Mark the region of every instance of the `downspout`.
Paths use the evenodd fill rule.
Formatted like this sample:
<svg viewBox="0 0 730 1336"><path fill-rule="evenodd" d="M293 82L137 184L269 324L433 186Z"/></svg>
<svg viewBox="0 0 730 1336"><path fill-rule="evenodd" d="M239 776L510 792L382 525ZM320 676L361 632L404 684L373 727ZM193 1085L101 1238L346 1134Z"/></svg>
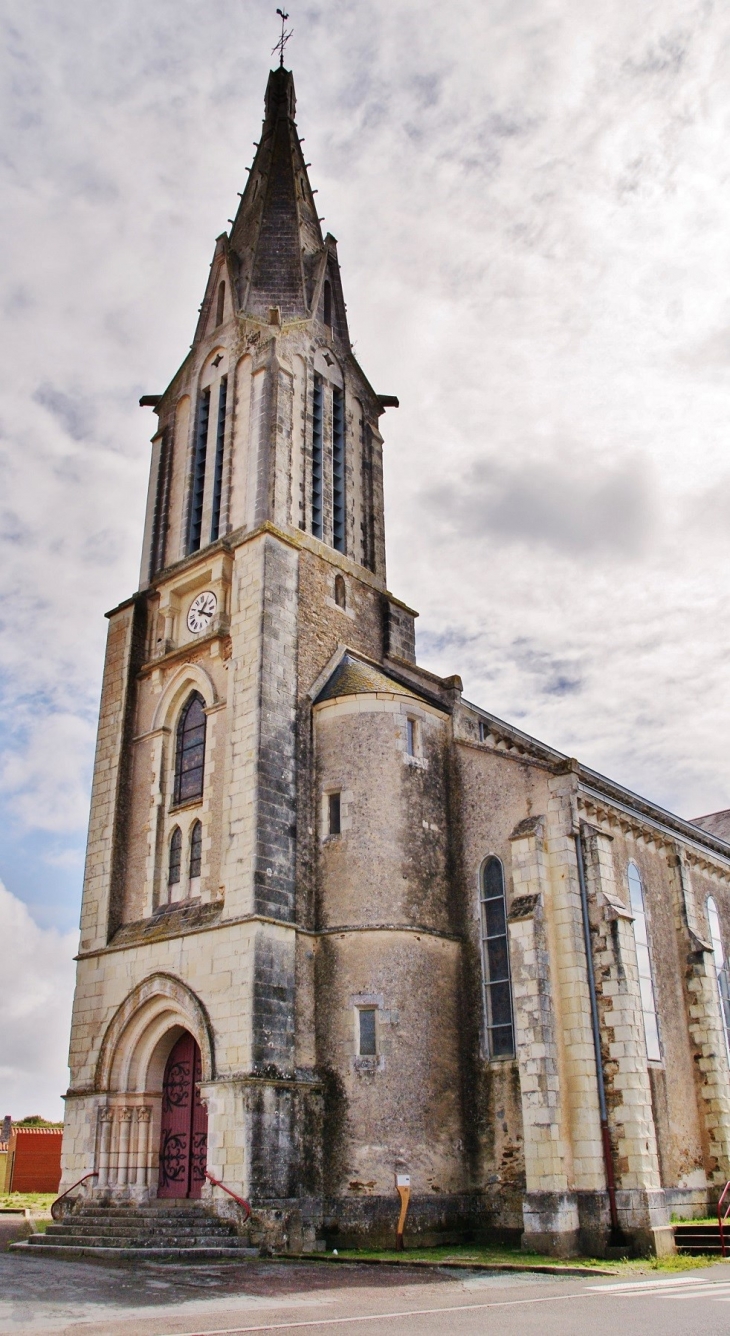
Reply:
<svg viewBox="0 0 730 1336"><path fill-rule="evenodd" d="M623 1232L620 1227L617 1208L614 1170L607 1111L596 988L591 939L583 844L580 829L574 834L580 890L587 971L590 1001L603 1153L611 1221L611 1244L623 1243Z"/></svg>

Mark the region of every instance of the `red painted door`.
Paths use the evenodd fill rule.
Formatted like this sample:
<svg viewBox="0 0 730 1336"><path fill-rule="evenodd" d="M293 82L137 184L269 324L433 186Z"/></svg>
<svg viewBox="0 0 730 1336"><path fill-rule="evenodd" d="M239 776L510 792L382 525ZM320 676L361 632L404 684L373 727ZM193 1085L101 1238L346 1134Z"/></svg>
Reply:
<svg viewBox="0 0 730 1336"><path fill-rule="evenodd" d="M201 1058L199 1046L191 1035L186 1033L177 1041L168 1058L163 1083L159 1169L158 1197L200 1197L204 1180L207 1157L207 1112L199 1097L197 1084L201 1079Z"/></svg>

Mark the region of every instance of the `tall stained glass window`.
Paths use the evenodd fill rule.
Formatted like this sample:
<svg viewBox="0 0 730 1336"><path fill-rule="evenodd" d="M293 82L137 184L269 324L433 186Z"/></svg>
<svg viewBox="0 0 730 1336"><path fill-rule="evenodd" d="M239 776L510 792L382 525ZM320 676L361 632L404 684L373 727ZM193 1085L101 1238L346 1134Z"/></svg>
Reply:
<svg viewBox="0 0 730 1336"><path fill-rule="evenodd" d="M190 839L190 859L189 872L190 880L192 881L200 877L201 873L202 849L202 823L198 820L193 823Z"/></svg>
<svg viewBox="0 0 730 1336"><path fill-rule="evenodd" d="M643 888L639 869L633 861L628 864L628 878L637 960L647 1055L650 1060L661 1061L661 1054L651 962L649 948Z"/></svg>
<svg viewBox="0 0 730 1336"><path fill-rule="evenodd" d="M514 1055L515 1047L506 912L504 874L501 860L491 855L485 862L482 869L480 894L482 966L484 1009L488 1053L490 1057L506 1057Z"/></svg>
<svg viewBox="0 0 730 1336"><path fill-rule="evenodd" d="M168 885L172 886L180 883L181 875L182 837L180 828L175 825L170 842L169 851L168 878Z"/></svg>
<svg viewBox="0 0 730 1336"><path fill-rule="evenodd" d="M203 507L204 499L208 432L210 412L210 388L202 392L199 400L192 468L191 490L188 541L187 549L188 553L199 550L201 544Z"/></svg>
<svg viewBox="0 0 730 1336"><path fill-rule="evenodd" d="M312 532L314 536L321 539L323 535L323 384L320 375L315 375L313 387L312 410Z"/></svg>
<svg viewBox="0 0 730 1336"><path fill-rule="evenodd" d="M181 713L177 726L174 802L178 804L202 797L204 773L206 729L206 720L203 697L195 691L188 699Z"/></svg>
<svg viewBox="0 0 730 1336"><path fill-rule="evenodd" d="M729 964L725 957L722 941L718 910L714 898L710 896L706 903L707 913L710 930L715 968L717 977L726 1049L730 1062L730 993Z"/></svg>
<svg viewBox="0 0 730 1336"><path fill-rule="evenodd" d="M345 434L344 393L336 386L333 390L332 407L332 496L333 518L333 547L344 554L345 548Z"/></svg>
<svg viewBox="0 0 730 1336"><path fill-rule="evenodd" d="M225 434L227 403L227 377L221 377L219 392L216 437L216 447L210 541L215 542L219 537L225 439Z"/></svg>

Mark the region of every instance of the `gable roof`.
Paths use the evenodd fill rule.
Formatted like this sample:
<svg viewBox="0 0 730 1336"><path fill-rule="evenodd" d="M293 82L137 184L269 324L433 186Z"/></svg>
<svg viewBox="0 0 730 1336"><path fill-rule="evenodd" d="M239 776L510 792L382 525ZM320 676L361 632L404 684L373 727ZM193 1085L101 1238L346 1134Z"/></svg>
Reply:
<svg viewBox="0 0 730 1336"><path fill-rule="evenodd" d="M330 700L352 695L377 693L381 692L419 699L421 695L415 689L407 688L379 668L360 659L349 653L345 653L315 700L315 705Z"/></svg>
<svg viewBox="0 0 730 1336"><path fill-rule="evenodd" d="M722 810L717 812L691 819L693 824L724 841L730 842L730 810Z"/></svg>

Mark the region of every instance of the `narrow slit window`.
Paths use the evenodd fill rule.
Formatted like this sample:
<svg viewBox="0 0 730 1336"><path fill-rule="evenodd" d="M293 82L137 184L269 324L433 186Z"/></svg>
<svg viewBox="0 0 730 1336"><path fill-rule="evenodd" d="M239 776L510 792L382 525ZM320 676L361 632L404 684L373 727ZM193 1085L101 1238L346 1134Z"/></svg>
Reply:
<svg viewBox="0 0 730 1336"><path fill-rule="evenodd" d="M322 514L323 494L323 384L321 376L315 375L313 388L312 411L312 534L321 540L323 532Z"/></svg>
<svg viewBox="0 0 730 1336"><path fill-rule="evenodd" d="M198 819L193 825L191 833L190 844L190 856L189 875L191 881L199 878L201 874L202 848L202 824Z"/></svg>
<svg viewBox="0 0 730 1336"><path fill-rule="evenodd" d="M336 387L333 390L332 417L332 475L333 497L333 547L344 554L345 548L345 443L344 398L343 391Z"/></svg>
<svg viewBox="0 0 730 1336"><path fill-rule="evenodd" d="M219 535L225 440L225 434L227 403L227 377L223 376L220 382L218 404L213 499L210 541L215 543Z"/></svg>
<svg viewBox="0 0 730 1336"><path fill-rule="evenodd" d="M202 392L199 400L193 461L188 544L188 554L199 550L201 542L208 430L210 411L210 388Z"/></svg>
<svg viewBox="0 0 730 1336"><path fill-rule="evenodd" d="M706 906L713 950L714 961L717 979L726 1050L730 1062L730 980L728 976L728 962L725 958L722 940L718 910L714 898L709 896Z"/></svg>
<svg viewBox="0 0 730 1336"><path fill-rule="evenodd" d="M324 288L324 298L323 302L324 308L324 323L331 328L332 324L332 291L330 282L325 279Z"/></svg>
<svg viewBox="0 0 730 1336"><path fill-rule="evenodd" d="M206 730L206 720L203 697L195 691L189 698L181 713L177 728L174 800L176 804L194 800L201 797L203 792Z"/></svg>
<svg viewBox="0 0 730 1336"><path fill-rule="evenodd" d="M415 720L411 718L407 718L406 723L406 750L408 755L412 757L416 755L416 724Z"/></svg>
<svg viewBox="0 0 730 1336"><path fill-rule="evenodd" d="M339 835L341 832L341 794L338 792L328 794L328 835Z"/></svg>
<svg viewBox="0 0 730 1336"><path fill-rule="evenodd" d="M216 327L220 325L223 321L225 302L225 282L223 281L219 284L217 298L216 323Z"/></svg>
<svg viewBox="0 0 730 1336"><path fill-rule="evenodd" d="M649 949L643 889L640 873L636 863L630 862L628 866L628 879L630 895L631 909L634 916L633 927L636 948L639 984L644 1026L647 1056L650 1061L661 1061L661 1052L650 954Z"/></svg>
<svg viewBox="0 0 730 1336"><path fill-rule="evenodd" d="M503 866L498 858L490 855L482 868L480 902L484 1016L487 1039L487 1050L490 1057L512 1057L515 1051L513 1014L506 914L506 903Z"/></svg>
<svg viewBox="0 0 730 1336"><path fill-rule="evenodd" d="M358 1047L360 1056L377 1056L376 1035L376 1008L358 1008Z"/></svg>
<svg viewBox="0 0 730 1336"><path fill-rule="evenodd" d="M169 848L168 877L168 886L179 884L181 877L182 847L182 836L180 828L176 826L173 831Z"/></svg>
<svg viewBox="0 0 730 1336"><path fill-rule="evenodd" d="M341 574L337 574L335 578L334 588L335 602L339 608L346 609L346 587L344 578Z"/></svg>

